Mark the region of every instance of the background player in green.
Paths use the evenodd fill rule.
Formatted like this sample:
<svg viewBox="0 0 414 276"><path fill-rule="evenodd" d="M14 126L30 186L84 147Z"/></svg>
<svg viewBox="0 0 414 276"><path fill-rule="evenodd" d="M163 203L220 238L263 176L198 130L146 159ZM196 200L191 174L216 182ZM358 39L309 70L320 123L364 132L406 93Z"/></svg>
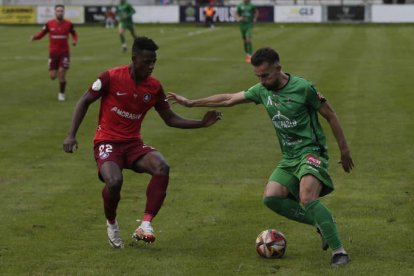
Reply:
<svg viewBox="0 0 414 276"><path fill-rule="evenodd" d="M135 13L135 9L125 0L120 0L120 4L116 6L116 15L118 19L119 23L119 30L120 38L122 46L122 51L125 52L127 51L127 46L125 36L124 37L125 30L128 30L131 34L134 40L137 37L135 33L134 26L132 18Z"/></svg>
<svg viewBox="0 0 414 276"><path fill-rule="evenodd" d="M258 15L258 11L254 5L248 0L242 0L244 1L237 6L236 14L236 18L239 23L240 21L240 28L243 41L244 45L244 49L246 54L246 59L245 57L246 62L250 63L251 56L253 51L252 42L252 33L254 22L256 22Z"/></svg>
<svg viewBox="0 0 414 276"><path fill-rule="evenodd" d="M261 81L247 90L231 94L218 94L205 98L190 100L174 93L169 93L168 99L188 107L215 106L232 106L238 104L251 102L264 105L276 131L283 157L269 178L263 194L263 200L266 206L280 215L292 220L317 227L318 231L322 237L322 247L325 251L329 246L332 250L331 266L337 266L347 264L350 259L342 244L337 229L330 211L320 202L319 198L333 191L334 187L328 172L328 156L325 136L318 119L318 113L326 119L336 139L341 155L341 163L345 172L350 172L354 165L350 153L343 131L336 114L330 105L308 80L282 72L278 53L270 48L261 48L255 52L251 59L255 74Z"/></svg>

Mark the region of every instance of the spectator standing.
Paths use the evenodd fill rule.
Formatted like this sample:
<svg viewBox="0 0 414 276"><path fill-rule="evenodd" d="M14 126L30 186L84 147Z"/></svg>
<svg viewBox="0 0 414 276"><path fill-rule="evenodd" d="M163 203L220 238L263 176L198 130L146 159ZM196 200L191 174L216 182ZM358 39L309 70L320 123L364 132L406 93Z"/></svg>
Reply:
<svg viewBox="0 0 414 276"><path fill-rule="evenodd" d="M209 5L205 7L203 12L205 16L205 27L208 27L213 28L214 26L214 17L216 13L215 7L211 4L209 4Z"/></svg>

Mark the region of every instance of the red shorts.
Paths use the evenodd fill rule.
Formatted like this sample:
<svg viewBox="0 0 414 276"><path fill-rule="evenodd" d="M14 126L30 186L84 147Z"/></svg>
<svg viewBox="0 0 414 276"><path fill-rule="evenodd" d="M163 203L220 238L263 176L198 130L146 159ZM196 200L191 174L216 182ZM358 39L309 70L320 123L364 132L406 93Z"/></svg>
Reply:
<svg viewBox="0 0 414 276"><path fill-rule="evenodd" d="M69 57L69 53L49 53L49 57L48 64L49 70L57 70L61 67L67 69L69 68L70 61Z"/></svg>
<svg viewBox="0 0 414 276"><path fill-rule="evenodd" d="M99 171L101 166L107 161L112 161L116 163L121 169L132 169L134 162L149 152L156 151L156 149L150 146L144 144L142 140L132 140L134 141L116 142L109 141L105 142L105 141L95 143L94 148L94 154L97 165Z"/></svg>

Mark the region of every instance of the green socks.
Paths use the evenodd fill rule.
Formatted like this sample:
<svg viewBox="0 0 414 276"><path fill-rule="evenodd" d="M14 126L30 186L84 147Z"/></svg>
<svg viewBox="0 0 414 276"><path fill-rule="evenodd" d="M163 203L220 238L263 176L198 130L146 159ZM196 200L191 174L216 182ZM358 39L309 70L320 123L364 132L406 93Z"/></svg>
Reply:
<svg viewBox="0 0 414 276"><path fill-rule="evenodd" d="M263 201L266 206L275 212L289 219L306 224L310 225L314 225L314 221L313 217L308 214L300 205L298 202L290 198L281 198L274 196L270 197L263 197Z"/></svg>
<svg viewBox="0 0 414 276"><path fill-rule="evenodd" d="M253 46L252 48L252 43L247 43L247 48L246 52L250 55L252 55L253 50L252 52L252 50Z"/></svg>
<svg viewBox="0 0 414 276"><path fill-rule="evenodd" d="M120 38L121 44L125 44L125 40L126 42L125 37L123 34L122 34L120 34Z"/></svg>
<svg viewBox="0 0 414 276"><path fill-rule="evenodd" d="M305 213L314 218L315 223L319 228L323 236L332 250L334 250L343 247L335 224L332 217L331 213L327 207L321 203L319 199L311 202L304 206Z"/></svg>
<svg viewBox="0 0 414 276"><path fill-rule="evenodd" d="M264 197L263 201L266 206L278 214L292 220L306 224L319 227L322 234L331 249L333 250L343 247L335 224L333 218L329 209L318 200L315 200L309 203L302 208L298 202L290 198L281 198L274 196L270 197Z"/></svg>
<svg viewBox="0 0 414 276"><path fill-rule="evenodd" d="M246 54L251 55L252 55L252 43L246 43L245 41L244 45L244 49Z"/></svg>

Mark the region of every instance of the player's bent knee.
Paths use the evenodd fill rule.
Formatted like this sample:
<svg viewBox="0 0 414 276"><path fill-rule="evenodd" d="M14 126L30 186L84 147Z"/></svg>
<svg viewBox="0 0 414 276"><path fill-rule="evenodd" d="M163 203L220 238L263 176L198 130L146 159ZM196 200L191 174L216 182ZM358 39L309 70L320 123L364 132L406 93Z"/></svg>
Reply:
<svg viewBox="0 0 414 276"><path fill-rule="evenodd" d="M52 80L56 79L58 75L58 71L56 70L49 70L49 76L51 80Z"/></svg>
<svg viewBox="0 0 414 276"><path fill-rule="evenodd" d="M105 178L105 182L108 188L111 193L116 193L120 191L122 186L122 181L123 183L122 177L112 176Z"/></svg>
<svg viewBox="0 0 414 276"><path fill-rule="evenodd" d="M269 181L266 185L263 194L264 197L271 197L276 196L282 198L286 198L289 194L289 190L284 186L279 183L273 181Z"/></svg>
<svg viewBox="0 0 414 276"><path fill-rule="evenodd" d="M315 197L310 194L300 194L300 203L304 206L313 201L317 199L319 197Z"/></svg>
<svg viewBox="0 0 414 276"><path fill-rule="evenodd" d="M163 161L164 162L161 162L157 165L155 169L154 174L159 175L168 175L169 173L170 168L168 164L169 163L167 163Z"/></svg>

